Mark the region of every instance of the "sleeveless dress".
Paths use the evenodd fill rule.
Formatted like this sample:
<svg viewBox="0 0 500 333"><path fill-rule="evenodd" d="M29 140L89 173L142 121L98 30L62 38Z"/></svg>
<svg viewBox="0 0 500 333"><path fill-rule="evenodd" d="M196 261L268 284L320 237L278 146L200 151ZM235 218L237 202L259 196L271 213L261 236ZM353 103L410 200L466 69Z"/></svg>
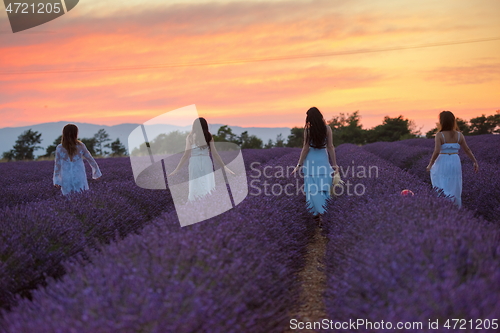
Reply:
<svg viewBox="0 0 500 333"><path fill-rule="evenodd" d="M73 192L77 192L90 189L89 188L84 164L82 159L86 159L92 168L92 178L94 179L99 178L102 174L96 162L83 143L79 143L77 146L77 152L71 159L66 149L60 144L56 147L53 180L54 185L60 185L63 196Z"/></svg>
<svg viewBox="0 0 500 333"><path fill-rule="evenodd" d="M332 180L333 169L329 162L329 158L326 146L326 138L325 141L325 148L315 148L310 145L309 150L304 162L302 171L304 175L304 189L306 196L306 202L308 210L314 215L323 214L326 208L326 201L330 196L330 188L332 185Z"/></svg>
<svg viewBox="0 0 500 333"><path fill-rule="evenodd" d="M442 134L444 142L441 146L440 154L431 168L430 173L432 185L438 189L442 189L445 195L450 196L450 199L460 208L462 204L461 200L462 186L462 177L461 162L458 153L460 146L458 142L460 138L460 133L458 133L458 139L456 143L446 143L443 132Z"/></svg>
<svg viewBox="0 0 500 333"><path fill-rule="evenodd" d="M201 148L195 145L191 145L191 156L189 162L189 191L188 200L193 201L208 194L215 189L215 181L213 165L210 157L208 148Z"/></svg>

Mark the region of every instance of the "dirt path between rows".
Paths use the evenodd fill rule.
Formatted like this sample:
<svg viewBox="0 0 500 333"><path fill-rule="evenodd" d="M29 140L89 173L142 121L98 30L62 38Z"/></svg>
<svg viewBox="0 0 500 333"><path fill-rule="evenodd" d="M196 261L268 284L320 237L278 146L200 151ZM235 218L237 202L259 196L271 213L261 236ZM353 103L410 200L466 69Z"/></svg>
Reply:
<svg viewBox="0 0 500 333"><path fill-rule="evenodd" d="M320 321L325 318L327 318L324 305L323 295L326 285L326 278L324 261L327 239L328 238L322 235L322 230L317 227L313 239L308 245L304 269L299 273L298 277L301 282L302 289L299 299L299 305L298 310L290 315L290 319L295 319L299 322L309 322ZM288 333L309 332L320 332L315 330L299 329L292 329L289 327L283 332Z"/></svg>

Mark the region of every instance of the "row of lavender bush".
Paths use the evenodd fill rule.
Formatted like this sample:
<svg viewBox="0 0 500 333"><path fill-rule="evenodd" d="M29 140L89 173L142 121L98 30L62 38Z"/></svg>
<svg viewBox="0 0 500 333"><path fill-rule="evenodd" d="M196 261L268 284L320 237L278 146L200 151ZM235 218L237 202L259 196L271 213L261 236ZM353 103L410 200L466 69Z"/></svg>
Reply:
<svg viewBox="0 0 500 333"><path fill-rule="evenodd" d="M10 207L35 201L61 197L61 191L55 188L52 181L54 165L54 161L40 161L35 163L31 161L16 161L18 162L0 163L0 167L2 194L0 198L0 208L10 206ZM121 158L113 158L97 159L97 162L103 174L103 178L96 181L89 182L98 188L101 184L106 187L106 183L114 181L134 181L130 160L127 156ZM264 163L273 158L279 157L290 152L290 148L276 148L263 150L257 149L246 149L242 151L246 168L249 169L252 162ZM87 165L87 177L91 180L91 170Z"/></svg>
<svg viewBox="0 0 500 333"><path fill-rule="evenodd" d="M422 329L407 329L414 332L431 331L451 331L443 327L447 319L473 319L476 328L476 319L494 319L500 316L498 297L500 293L500 234L498 227L484 220L473 217L471 212L457 208L445 198L437 198L428 185L414 176L360 148L352 145L344 145L338 148L337 154L340 165L354 164L363 166L378 165L379 177L358 177L348 173L345 181L366 186L366 194L360 197L352 196L340 196L331 202L326 220L325 231L329 238L327 249L327 285L325 300L328 317L337 322L362 319L375 323L390 322L394 325L398 322L423 322ZM369 329L365 325L350 331L392 332L396 329ZM440 322L439 330L429 330L428 319ZM411 189L415 196L401 196L400 191L406 188Z"/></svg>
<svg viewBox="0 0 500 333"><path fill-rule="evenodd" d="M460 154L462 165L463 182L462 203L464 207L491 221L499 221L500 211L500 179L496 176L499 170L500 158L499 150L500 144L500 135L482 135L478 136L467 137L468 144L473 151L480 165L480 172L476 174L473 169L472 163L462 150ZM398 142L378 142L362 147L366 150L417 176L422 180L430 184L430 177L426 169L433 151L434 139L411 139Z"/></svg>
<svg viewBox="0 0 500 333"><path fill-rule="evenodd" d="M295 274L303 265L303 256L307 243L315 230L306 211L303 195L287 195L283 192L279 195L250 195L240 204L226 213L194 225L180 228L175 213L166 213L144 228L140 235L134 234L103 247L99 253L89 252L92 264L82 265L77 260L65 264L68 272L61 281L50 281L46 289L35 291L33 301L23 300L16 309L5 315L0 325L4 332L71 332L282 332L288 323L289 314L297 300L299 285ZM274 161L267 166L279 168L294 165L298 159L299 149ZM283 177L268 179L253 173L251 179L283 186L296 183L294 178ZM205 199L217 204L219 198L213 196ZM192 213L197 214L195 202Z"/></svg>
<svg viewBox="0 0 500 333"><path fill-rule="evenodd" d="M123 237L133 231L140 229L144 223L163 212L172 209L173 205L171 198L165 191L149 191L138 188L133 182L108 182L105 186L72 196L68 199L60 198L53 198L14 207L6 207L0 211L0 307L12 306L15 294L29 295L30 290L43 283L46 276L61 276L64 272L61 265L62 261L80 252L86 247L94 247L100 243L106 243L116 236Z"/></svg>
<svg viewBox="0 0 500 333"><path fill-rule="evenodd" d="M471 149L475 155L478 160L489 163L496 164L500 163L500 155L498 152L500 145L500 135L490 134L483 134L485 135L469 136L465 136L468 145ZM416 146L421 147L428 148L432 150L434 147L434 139L429 139L418 138L414 139L410 139L397 142L409 146ZM462 159L466 157L465 154L461 154Z"/></svg>
<svg viewBox="0 0 500 333"><path fill-rule="evenodd" d="M5 205L0 210L0 307L7 308L13 305L16 294L29 297L31 290L44 283L46 276L58 277L65 273L60 262L79 253L86 247L94 248L100 243L106 243L116 236L123 237L129 233L138 230L147 222L156 217L162 212L173 211L173 204L169 191L145 190L136 186L133 180L129 158L115 158L98 160L101 169L104 175L102 179L90 182L91 191L72 196L70 200L64 199L59 191L51 186L52 178L53 162L25 162L5 163L0 166L7 174L2 180L8 186L2 198ZM256 150L247 150L243 152L247 169L252 161L264 162L290 152L289 149L273 149L273 153L267 150L263 154Z"/></svg>

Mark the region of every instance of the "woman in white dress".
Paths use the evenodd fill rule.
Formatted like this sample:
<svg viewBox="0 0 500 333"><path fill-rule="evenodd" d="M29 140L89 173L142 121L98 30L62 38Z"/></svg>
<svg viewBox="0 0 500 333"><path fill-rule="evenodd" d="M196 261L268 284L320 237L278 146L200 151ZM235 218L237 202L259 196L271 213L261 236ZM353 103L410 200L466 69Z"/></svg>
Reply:
<svg viewBox="0 0 500 333"><path fill-rule="evenodd" d="M213 163L209 153L217 160L220 165L224 167L226 171L234 175L230 169L226 167L222 159L216 149L212 135L209 131L207 121L200 117L195 120L193 124L192 130L188 135L186 139L186 144L185 151L174 171L168 175L171 176L177 173L189 157L189 189L188 200L193 201L202 197L212 192L215 188L215 181Z"/></svg>
<svg viewBox="0 0 500 333"><path fill-rule="evenodd" d="M332 185L332 176L333 170L331 164L337 173L338 167L333 143L332 130L326 123L322 114L316 107L312 107L307 111L306 122L304 132L304 142L300 157L297 165L292 172L292 176L299 168L303 166L304 180L304 188L306 196L307 208L313 215L319 226L322 227L322 215L325 211L326 200L330 197L330 189ZM330 154L331 166L329 160L328 155Z"/></svg>
<svg viewBox="0 0 500 333"><path fill-rule="evenodd" d="M84 144L78 140L78 127L73 124L68 124L63 129L61 144L57 146L55 154L55 162L53 178L54 187L61 189L63 196L73 192L78 192L89 189L83 159L86 159L92 169L92 178L97 179L102 176L101 172L96 162Z"/></svg>
<svg viewBox="0 0 500 333"><path fill-rule="evenodd" d="M477 161L467 144L464 136L459 132L455 117L451 111L442 111L439 116L439 125L440 129L435 137L435 148L429 164L426 171L430 171L431 180L433 187L443 190L443 193L451 199L458 207L462 206L461 198L462 188L462 177L461 162L458 153L461 146L474 164L474 171L478 173L479 167Z"/></svg>

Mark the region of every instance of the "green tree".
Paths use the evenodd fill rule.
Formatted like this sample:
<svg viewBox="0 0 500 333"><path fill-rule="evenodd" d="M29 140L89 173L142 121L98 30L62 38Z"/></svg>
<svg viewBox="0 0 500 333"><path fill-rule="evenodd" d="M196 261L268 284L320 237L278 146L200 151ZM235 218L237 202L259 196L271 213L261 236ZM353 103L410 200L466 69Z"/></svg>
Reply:
<svg viewBox="0 0 500 333"><path fill-rule="evenodd" d="M93 136L96 141L95 149L97 154L101 156L105 156L109 152L104 150L104 148L108 148L111 146L108 144L104 144L107 142L112 140L109 138L109 134L103 129L101 129Z"/></svg>
<svg viewBox="0 0 500 333"><path fill-rule="evenodd" d="M190 132L181 132L176 130L169 133L164 133L160 134L156 137L149 143L153 154L175 154L184 151L186 143L186 139ZM149 154L148 148L146 143L142 143L137 149L137 147L132 150L132 156L144 156Z"/></svg>
<svg viewBox="0 0 500 333"><path fill-rule="evenodd" d="M366 131L362 127L360 123L360 118L359 111L355 111L355 112L351 114L347 113L348 114L341 113L337 116L332 118L328 123L332 130L333 137L333 141L336 146L343 143L364 144L366 140Z"/></svg>
<svg viewBox="0 0 500 333"><path fill-rule="evenodd" d="M217 134L213 135L214 141L223 142L231 142L235 143L239 145L241 144L241 142L237 135L233 133L231 128L227 125L222 125L218 130Z"/></svg>
<svg viewBox="0 0 500 333"><path fill-rule="evenodd" d="M493 133L500 133L500 112L497 110L497 114L488 116L482 115L478 117L470 119L470 135L490 134Z"/></svg>
<svg viewBox="0 0 500 333"><path fill-rule="evenodd" d="M293 127L290 131L291 132L288 138L286 146L289 147L302 147L303 145L304 128L297 127Z"/></svg>
<svg viewBox="0 0 500 333"><path fill-rule="evenodd" d="M46 155L45 153L44 157L51 157L55 156L55 152L57 147L61 142L62 138L62 135L61 135L55 139L52 145L49 145L46 149Z"/></svg>
<svg viewBox="0 0 500 333"><path fill-rule="evenodd" d="M115 157L118 156L126 156L127 154L127 150L123 144L121 142L119 138L116 139L116 140L110 143L111 152L111 156Z"/></svg>
<svg viewBox="0 0 500 333"><path fill-rule="evenodd" d="M274 146L274 144L272 140L270 139L269 139L267 144L264 145L265 150L266 149L273 148Z"/></svg>
<svg viewBox="0 0 500 333"><path fill-rule="evenodd" d="M374 128L367 131L367 143L382 141L389 141L389 142L412 138L417 137L419 134L415 127L414 123L411 120L403 118L402 114L400 116L393 118L386 116L382 124L377 126Z"/></svg>
<svg viewBox="0 0 500 333"><path fill-rule="evenodd" d="M10 151L3 154L3 158L10 160L34 160L34 151L43 147L36 145L41 143L41 133L36 132L29 129L21 134L16 141L14 146Z"/></svg>
<svg viewBox="0 0 500 333"><path fill-rule="evenodd" d="M96 155L96 147L97 141L94 136L91 138L83 138L79 139L86 147L87 148L91 155Z"/></svg>
<svg viewBox="0 0 500 333"><path fill-rule="evenodd" d="M470 128L467 121L460 118L456 118L457 125L459 129L464 135L468 135L470 132Z"/></svg>
<svg viewBox="0 0 500 333"><path fill-rule="evenodd" d="M281 133L279 133L276 138L276 142L274 146L277 147L285 147L285 145L283 137Z"/></svg>
<svg viewBox="0 0 500 333"><path fill-rule="evenodd" d="M263 143L261 139L254 135L249 135L247 131L244 131L239 138L239 140L241 143L241 149L261 149L263 145Z"/></svg>
<svg viewBox="0 0 500 333"><path fill-rule="evenodd" d="M4 152L2 156L2 158L8 161L10 161L14 159L15 157L13 150L9 150L11 151Z"/></svg>

